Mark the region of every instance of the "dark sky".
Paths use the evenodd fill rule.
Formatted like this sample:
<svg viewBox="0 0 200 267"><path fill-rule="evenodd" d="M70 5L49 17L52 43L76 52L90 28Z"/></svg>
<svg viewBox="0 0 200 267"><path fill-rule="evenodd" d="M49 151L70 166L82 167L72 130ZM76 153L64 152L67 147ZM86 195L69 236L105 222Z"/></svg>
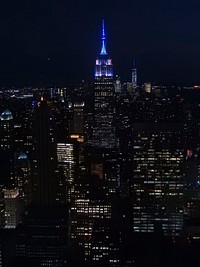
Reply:
<svg viewBox="0 0 200 267"><path fill-rule="evenodd" d="M136 58L138 70L139 82L152 81L164 83L200 83L200 1L188 0L105 0L98 1L90 0L0 0L0 84L34 83L57 82L61 81L78 82L83 79L91 81L94 71L95 59L100 50L101 21L104 17L107 37L107 49L113 60L115 74L119 74L123 81L131 79L132 59Z"/></svg>

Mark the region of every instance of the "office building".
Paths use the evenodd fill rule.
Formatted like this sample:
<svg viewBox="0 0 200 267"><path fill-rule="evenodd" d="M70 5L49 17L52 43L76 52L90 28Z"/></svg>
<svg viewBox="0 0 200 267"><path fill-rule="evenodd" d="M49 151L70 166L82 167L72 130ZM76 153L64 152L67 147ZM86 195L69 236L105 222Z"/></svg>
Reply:
<svg viewBox="0 0 200 267"><path fill-rule="evenodd" d="M166 235L178 235L182 232L183 224L183 190L184 180L183 163L184 159L183 136L183 124L179 123L159 123L147 122L145 123L134 123L133 128L133 137L134 141L133 148L133 177L131 185L131 189L133 196L133 228L134 232L147 232L145 233L155 232Z"/></svg>
<svg viewBox="0 0 200 267"><path fill-rule="evenodd" d="M65 195L65 203L70 202L71 202L71 197L74 192L74 185L75 169L76 165L75 156L74 145L69 143L57 143L57 152L58 170L64 175L63 179L64 181L60 183L61 190Z"/></svg>
<svg viewBox="0 0 200 267"><path fill-rule="evenodd" d="M17 232L16 251L16 263L18 263L18 266L33 264L40 267L44 266L61 267L66 266L67 261L70 263L71 256L67 247L68 235L68 220L67 209L64 213L62 206L52 206L45 209L39 207L30 209L28 214L25 218L23 223L20 226Z"/></svg>
<svg viewBox="0 0 200 267"><path fill-rule="evenodd" d="M71 205L71 240L72 244L77 245L83 249L85 255L85 259L89 260L91 251L91 240L93 231L94 223L100 219L106 219L111 218L111 206L110 202L106 198L105 181L100 177L96 171L96 175L93 168L92 174L88 174L85 169L81 169L79 175L75 178L74 193Z"/></svg>
<svg viewBox="0 0 200 267"><path fill-rule="evenodd" d="M84 109L85 103L82 101L75 101L73 105L73 116L71 121L71 125L70 134L71 138L75 138L76 135L78 139L80 137L84 138Z"/></svg>
<svg viewBox="0 0 200 267"><path fill-rule="evenodd" d="M5 228L9 229L13 229L17 227L20 222L20 215L21 209L19 199L19 189L17 188L13 189L5 189L4 192L5 210Z"/></svg>

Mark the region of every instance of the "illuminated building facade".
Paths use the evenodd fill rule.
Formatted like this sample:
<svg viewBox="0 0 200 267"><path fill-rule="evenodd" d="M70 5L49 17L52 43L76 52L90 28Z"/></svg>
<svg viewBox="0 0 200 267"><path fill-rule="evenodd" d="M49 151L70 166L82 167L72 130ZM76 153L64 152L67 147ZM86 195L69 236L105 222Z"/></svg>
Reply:
<svg viewBox="0 0 200 267"><path fill-rule="evenodd" d="M133 178L131 188L134 197L133 204L133 228L134 232L156 232L168 235L177 235L181 233L183 225L183 185L184 177L183 168L184 152L182 139L183 135L183 125L180 123L159 123L147 122L145 123L135 123L133 126L134 137L133 152Z"/></svg>
<svg viewBox="0 0 200 267"><path fill-rule="evenodd" d="M5 210L5 228L9 229L13 229L17 227L17 226L20 222L20 210L19 195L19 191L16 187L15 189L5 189L4 192Z"/></svg>
<svg viewBox="0 0 200 267"><path fill-rule="evenodd" d="M149 82L145 83L144 84L144 91L147 93L151 93L152 89L151 83Z"/></svg>
<svg viewBox="0 0 200 267"><path fill-rule="evenodd" d="M71 197L74 191L74 183L75 167L76 163L75 161L74 150L74 146L73 144L65 143L57 143L57 156L58 168L62 173L64 176L64 184L59 185L64 189L65 194L65 198L66 202L71 202ZM62 187L66 186L65 187L65 188Z"/></svg>
<svg viewBox="0 0 200 267"><path fill-rule="evenodd" d="M105 198L105 188L104 181L98 179L100 178L96 175L87 176L89 175L84 175L75 180L75 188L74 197L71 210L71 242L78 245L84 249L85 259L90 259L92 240L92 236L94 225L99 219L107 219L111 218L111 205Z"/></svg>
<svg viewBox="0 0 200 267"><path fill-rule="evenodd" d="M71 121L71 127L70 132L72 135L76 135L83 136L84 134L84 107L85 103L80 101L81 102L75 101L73 105L73 117Z"/></svg>
<svg viewBox="0 0 200 267"><path fill-rule="evenodd" d="M126 90L127 90L130 95L135 95L137 87L137 70L135 62L135 60L134 58L133 65L131 78L131 82L127 82L125 85Z"/></svg>
<svg viewBox="0 0 200 267"><path fill-rule="evenodd" d="M100 54L96 60L95 72L93 121L90 121L93 127L92 137L88 143L93 147L88 147L85 151L85 170L82 169L75 181L74 196L71 209L71 242L78 245L84 249L85 259L91 263L91 266L105 262L109 264L109 259L118 262L114 256L110 257L112 249L115 250L115 245L112 245L110 234L111 230L112 208L114 198L120 183L120 167L118 163L118 156L115 150L117 146L116 135L116 131L114 123L115 109L115 89L113 77L113 69L112 60L108 55L106 49L106 41L103 21L102 30L102 46ZM100 236L104 237L110 235L104 240L99 240ZM90 129L89 125L86 124L86 129ZM108 266L115 266L111 264Z"/></svg>
<svg viewBox="0 0 200 267"><path fill-rule="evenodd" d="M21 199L26 207L27 207L31 200L31 183L30 176L31 172L30 163L26 154L22 152L20 153L16 153L15 156L15 168L14 172L15 180L15 186L20 189L19 190L20 199Z"/></svg>
<svg viewBox="0 0 200 267"><path fill-rule="evenodd" d="M116 146L115 128L113 124L114 114L114 91L113 74L113 70L112 59L108 55L106 49L106 42L104 26L104 22L103 20L102 33L102 46L101 51L99 56L96 60L95 72L94 99L95 103L94 112L94 124L92 145L96 147L105 148L112 148Z"/></svg>
<svg viewBox="0 0 200 267"><path fill-rule="evenodd" d="M0 132L1 136L1 149L6 150L11 149L13 142L13 132L14 128L13 117L12 113L7 109L0 115L0 124L1 128Z"/></svg>

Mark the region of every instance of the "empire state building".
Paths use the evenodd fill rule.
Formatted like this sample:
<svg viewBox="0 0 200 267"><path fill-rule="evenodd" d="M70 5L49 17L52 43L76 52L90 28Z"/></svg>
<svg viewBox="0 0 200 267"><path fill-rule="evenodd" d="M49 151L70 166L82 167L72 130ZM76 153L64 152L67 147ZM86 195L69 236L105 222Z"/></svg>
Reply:
<svg viewBox="0 0 200 267"><path fill-rule="evenodd" d="M114 105L114 95L113 72L113 68L112 59L108 55L106 49L106 39L104 25L104 20L102 23L102 42L101 51L99 55L96 60L95 71L95 84L94 89L95 99L94 122L93 135L92 146L99 148L112 148L116 147L116 140L114 122L114 114L115 110Z"/></svg>

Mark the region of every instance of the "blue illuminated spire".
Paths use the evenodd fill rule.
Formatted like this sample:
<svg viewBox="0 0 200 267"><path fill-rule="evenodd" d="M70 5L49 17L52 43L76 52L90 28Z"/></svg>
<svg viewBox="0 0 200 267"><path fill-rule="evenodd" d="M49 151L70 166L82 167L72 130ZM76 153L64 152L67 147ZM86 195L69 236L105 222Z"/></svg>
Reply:
<svg viewBox="0 0 200 267"><path fill-rule="evenodd" d="M107 55L106 48L106 42L105 33L104 24L104 20L102 20L102 46L100 55Z"/></svg>

